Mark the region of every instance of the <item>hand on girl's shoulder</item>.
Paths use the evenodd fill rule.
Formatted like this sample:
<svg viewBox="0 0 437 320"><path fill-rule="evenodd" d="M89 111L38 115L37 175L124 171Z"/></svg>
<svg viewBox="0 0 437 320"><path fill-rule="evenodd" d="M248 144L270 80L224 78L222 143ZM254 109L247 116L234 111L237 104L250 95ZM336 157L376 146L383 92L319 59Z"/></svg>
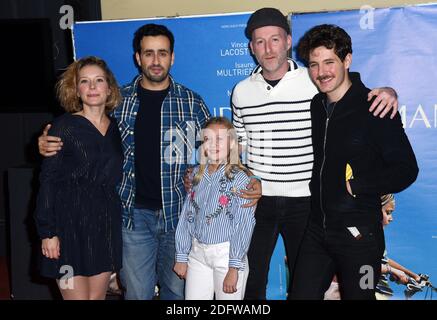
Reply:
<svg viewBox="0 0 437 320"><path fill-rule="evenodd" d="M246 187L249 183L250 182L250 178L245 171L241 170L242 169L237 169L237 170L234 174L235 187L239 189L246 189Z"/></svg>

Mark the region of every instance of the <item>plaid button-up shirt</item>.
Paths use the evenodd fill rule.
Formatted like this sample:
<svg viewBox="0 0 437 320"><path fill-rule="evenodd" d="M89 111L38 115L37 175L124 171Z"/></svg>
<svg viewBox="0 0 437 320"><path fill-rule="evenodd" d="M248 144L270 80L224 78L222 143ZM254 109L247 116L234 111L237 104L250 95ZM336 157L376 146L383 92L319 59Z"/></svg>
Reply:
<svg viewBox="0 0 437 320"><path fill-rule="evenodd" d="M163 102L161 110L161 155L161 182L162 204L166 231L176 229L179 215L183 205L185 194L183 183L183 177L186 169L192 162L193 151L199 143L199 134L204 124L210 116L209 110L200 96L187 88L177 83L170 77L171 81L169 91ZM113 115L117 121L121 136L124 156L122 181L118 188L123 208L123 226L129 229L134 229L133 211L135 207L135 144L134 135L135 121L139 106L139 100L137 94L137 89L142 76L137 76L133 82L123 87L121 91L123 98L122 104L113 111ZM150 121L157 121L155 118Z"/></svg>

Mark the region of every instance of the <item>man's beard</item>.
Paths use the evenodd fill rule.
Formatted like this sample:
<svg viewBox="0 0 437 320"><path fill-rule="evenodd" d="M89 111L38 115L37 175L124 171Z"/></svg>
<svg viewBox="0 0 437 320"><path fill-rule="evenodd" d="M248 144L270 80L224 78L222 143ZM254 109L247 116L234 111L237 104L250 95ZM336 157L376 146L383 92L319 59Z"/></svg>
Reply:
<svg viewBox="0 0 437 320"><path fill-rule="evenodd" d="M286 54L284 55L277 55L275 59L272 61L265 61L263 58L263 63L259 63L262 65L263 70L267 71L268 72L276 72L282 65L287 64L288 66L288 58Z"/></svg>
<svg viewBox="0 0 437 320"><path fill-rule="evenodd" d="M160 75L153 75L153 73L148 70L146 70L142 72L145 78L152 82L159 83L160 83L166 80L168 76L169 72L169 70L165 70L165 69L161 67L164 72Z"/></svg>

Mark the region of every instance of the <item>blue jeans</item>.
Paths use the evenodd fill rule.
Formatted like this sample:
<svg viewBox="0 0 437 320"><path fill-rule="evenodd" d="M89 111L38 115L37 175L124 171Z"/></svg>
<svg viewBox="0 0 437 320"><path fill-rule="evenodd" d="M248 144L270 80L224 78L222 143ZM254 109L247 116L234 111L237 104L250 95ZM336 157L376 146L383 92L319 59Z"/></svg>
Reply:
<svg viewBox="0 0 437 320"><path fill-rule="evenodd" d="M180 279L173 271L175 260L175 230L164 232L164 220L162 210L154 211L146 209L135 209L134 214L135 230L129 230L123 227L123 265L120 274L122 283L126 290L125 299L130 300L149 300L153 299L155 291L155 285L158 283L160 287L160 299L165 300L180 300L184 299L184 281Z"/></svg>

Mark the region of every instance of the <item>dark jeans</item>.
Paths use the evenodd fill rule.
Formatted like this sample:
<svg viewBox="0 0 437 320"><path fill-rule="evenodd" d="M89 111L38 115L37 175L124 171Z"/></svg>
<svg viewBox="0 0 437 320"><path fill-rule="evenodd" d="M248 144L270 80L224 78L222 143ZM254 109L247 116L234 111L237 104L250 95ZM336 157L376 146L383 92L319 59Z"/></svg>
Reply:
<svg viewBox="0 0 437 320"><path fill-rule="evenodd" d="M259 201L255 213L256 223L248 252L249 272L245 295L245 299L250 300L266 300L266 291L270 260L276 244L279 233L282 236L287 256L289 272L292 273L299 248L302 240L309 216L310 210L310 197L279 197L263 196ZM287 288L291 288L290 284Z"/></svg>
<svg viewBox="0 0 437 320"><path fill-rule="evenodd" d="M361 238L355 238L344 224L333 227L327 227L325 231L322 227L310 222L306 233L304 237L297 261L291 294L291 299L302 300L323 300L325 292L329 287L334 275L337 275L342 300L375 300L375 288L381 273L381 261L385 248L384 234L381 223L373 224L362 224L355 226L361 234Z"/></svg>

